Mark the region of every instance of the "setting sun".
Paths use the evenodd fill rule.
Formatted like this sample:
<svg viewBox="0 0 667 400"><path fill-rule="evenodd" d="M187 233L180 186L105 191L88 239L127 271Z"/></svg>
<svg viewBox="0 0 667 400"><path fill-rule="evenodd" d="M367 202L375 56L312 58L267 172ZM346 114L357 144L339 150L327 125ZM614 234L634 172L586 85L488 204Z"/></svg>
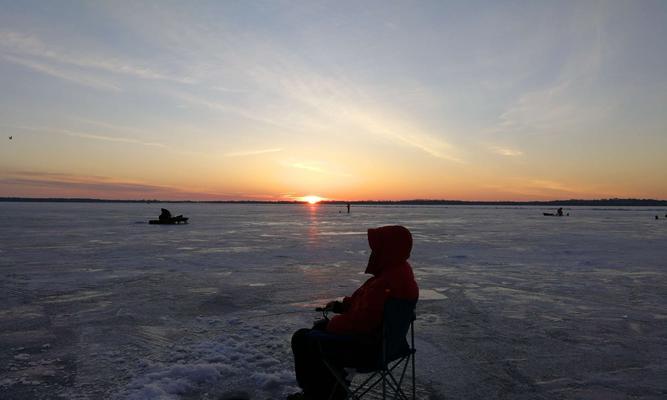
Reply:
<svg viewBox="0 0 667 400"><path fill-rule="evenodd" d="M310 195L309 196L305 196L300 198L301 201L304 201L310 204L315 204L323 200L324 199L318 196Z"/></svg>

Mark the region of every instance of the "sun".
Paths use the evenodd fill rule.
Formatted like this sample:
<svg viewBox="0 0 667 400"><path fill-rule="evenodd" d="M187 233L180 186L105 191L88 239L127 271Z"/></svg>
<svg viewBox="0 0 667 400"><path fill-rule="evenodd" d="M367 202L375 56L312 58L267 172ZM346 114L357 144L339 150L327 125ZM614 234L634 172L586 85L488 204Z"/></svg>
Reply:
<svg viewBox="0 0 667 400"><path fill-rule="evenodd" d="M310 204L316 204L323 200L325 200L324 199L318 196L311 195L305 196L304 196L299 199Z"/></svg>

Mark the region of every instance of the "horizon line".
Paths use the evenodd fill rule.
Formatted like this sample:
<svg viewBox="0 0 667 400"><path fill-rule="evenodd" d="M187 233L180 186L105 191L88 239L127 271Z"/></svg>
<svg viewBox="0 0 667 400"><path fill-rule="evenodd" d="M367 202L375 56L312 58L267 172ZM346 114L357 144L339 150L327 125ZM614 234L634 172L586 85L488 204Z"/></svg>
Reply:
<svg viewBox="0 0 667 400"><path fill-rule="evenodd" d="M564 199L540 200L467 200L445 199L420 199L385 200L340 200L328 199L319 201L315 204L332 205L346 204L367 205L380 205L384 204L407 205L604 205L602 204L621 206L667 206L667 199L637 198ZM192 203L247 204L309 204L306 200L255 200L243 199L229 200L195 200L191 199L179 200L151 199L121 199L66 197L0 197L0 202L83 202L98 203L102 202L117 203Z"/></svg>

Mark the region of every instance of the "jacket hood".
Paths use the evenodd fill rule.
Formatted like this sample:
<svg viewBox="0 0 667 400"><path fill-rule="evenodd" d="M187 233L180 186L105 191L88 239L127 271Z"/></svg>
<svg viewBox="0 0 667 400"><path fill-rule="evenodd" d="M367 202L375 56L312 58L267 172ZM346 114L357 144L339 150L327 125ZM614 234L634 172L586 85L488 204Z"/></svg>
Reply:
<svg viewBox="0 0 667 400"><path fill-rule="evenodd" d="M372 251L365 273L376 275L386 268L405 262L409 258L412 247L412 237L410 231L406 228L402 226L384 226L382 227L368 229L368 237L369 245Z"/></svg>

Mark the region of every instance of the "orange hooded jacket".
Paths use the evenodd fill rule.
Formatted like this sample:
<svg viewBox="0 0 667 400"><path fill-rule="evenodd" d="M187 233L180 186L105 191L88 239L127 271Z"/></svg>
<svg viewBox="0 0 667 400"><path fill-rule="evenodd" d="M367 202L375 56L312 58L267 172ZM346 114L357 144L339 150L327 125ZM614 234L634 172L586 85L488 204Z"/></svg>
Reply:
<svg viewBox="0 0 667 400"><path fill-rule="evenodd" d="M389 298L395 298L411 300L418 300L419 290L410 265L407 261L412 248L412 238L409 230L401 226L385 226L368 230L368 240L372 252L365 272L374 275L369 279L349 297L344 297L342 308L343 313L335 316L327 324L326 331L335 334L364 334L373 335L377 334L381 326L385 300Z"/></svg>

